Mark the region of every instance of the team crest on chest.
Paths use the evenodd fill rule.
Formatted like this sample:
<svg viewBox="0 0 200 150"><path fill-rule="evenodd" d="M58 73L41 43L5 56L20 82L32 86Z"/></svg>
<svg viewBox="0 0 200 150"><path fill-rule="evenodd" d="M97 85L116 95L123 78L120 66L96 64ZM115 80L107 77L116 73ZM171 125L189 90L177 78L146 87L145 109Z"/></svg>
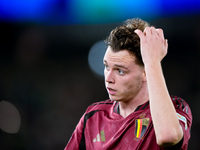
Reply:
<svg viewBox="0 0 200 150"><path fill-rule="evenodd" d="M144 119L136 119L135 122L135 134L136 138L142 138L142 137L147 129L150 121L149 120L151 119L147 118L142 118Z"/></svg>

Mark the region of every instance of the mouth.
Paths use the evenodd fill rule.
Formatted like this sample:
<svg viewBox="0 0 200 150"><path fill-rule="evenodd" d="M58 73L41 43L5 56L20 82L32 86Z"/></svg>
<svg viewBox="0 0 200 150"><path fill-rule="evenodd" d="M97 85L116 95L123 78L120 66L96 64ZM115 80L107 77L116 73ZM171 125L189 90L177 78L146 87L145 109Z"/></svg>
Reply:
<svg viewBox="0 0 200 150"><path fill-rule="evenodd" d="M111 88L107 87L108 93L111 95L113 95L117 93L117 91Z"/></svg>

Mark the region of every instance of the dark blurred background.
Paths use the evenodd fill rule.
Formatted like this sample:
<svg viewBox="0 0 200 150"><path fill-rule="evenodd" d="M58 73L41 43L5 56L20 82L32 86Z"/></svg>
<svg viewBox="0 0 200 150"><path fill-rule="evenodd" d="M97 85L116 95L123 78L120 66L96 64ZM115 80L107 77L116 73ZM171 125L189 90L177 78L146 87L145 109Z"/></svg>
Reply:
<svg viewBox="0 0 200 150"><path fill-rule="evenodd" d="M193 114L193 121L189 146L188 150L195 150L199 148L200 135L200 113L199 115L200 98L200 0L108 0L30 0L26 1L18 0L0 0L0 34L1 38L0 43L0 150L55 150L64 149L76 125L86 109L88 105L94 102L104 100L108 98L104 85L102 64L103 54L105 50L105 46L102 41L106 38L111 30L127 19L138 17L147 21L152 25L163 29L169 44L169 50L168 54L163 61L163 69L170 94L179 96L186 100L190 106ZM98 68L99 74L91 69Z"/></svg>

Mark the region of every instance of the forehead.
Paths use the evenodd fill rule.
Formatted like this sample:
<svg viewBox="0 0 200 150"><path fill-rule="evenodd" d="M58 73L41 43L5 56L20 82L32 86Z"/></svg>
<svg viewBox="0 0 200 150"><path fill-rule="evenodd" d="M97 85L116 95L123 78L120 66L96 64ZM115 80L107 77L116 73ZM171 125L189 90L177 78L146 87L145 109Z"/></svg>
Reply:
<svg viewBox="0 0 200 150"><path fill-rule="evenodd" d="M129 54L131 53L127 50L123 50L116 52L115 52L110 48L112 47L108 47L105 54L104 59L104 61L112 63L128 65L131 64L135 64L135 59L136 59L134 55L133 54Z"/></svg>

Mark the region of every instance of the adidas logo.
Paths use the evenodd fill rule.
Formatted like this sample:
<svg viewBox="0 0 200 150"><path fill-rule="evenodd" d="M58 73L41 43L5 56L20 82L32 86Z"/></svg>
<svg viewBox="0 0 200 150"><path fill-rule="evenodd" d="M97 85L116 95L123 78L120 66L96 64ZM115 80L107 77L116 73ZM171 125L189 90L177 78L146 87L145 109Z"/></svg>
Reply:
<svg viewBox="0 0 200 150"><path fill-rule="evenodd" d="M96 138L93 139L93 142L101 142L99 141L105 142L105 134L103 129L102 132L101 130L99 134L97 134Z"/></svg>

